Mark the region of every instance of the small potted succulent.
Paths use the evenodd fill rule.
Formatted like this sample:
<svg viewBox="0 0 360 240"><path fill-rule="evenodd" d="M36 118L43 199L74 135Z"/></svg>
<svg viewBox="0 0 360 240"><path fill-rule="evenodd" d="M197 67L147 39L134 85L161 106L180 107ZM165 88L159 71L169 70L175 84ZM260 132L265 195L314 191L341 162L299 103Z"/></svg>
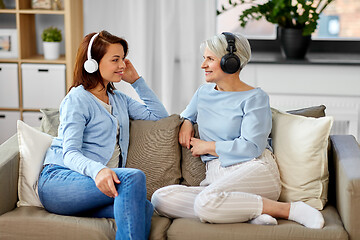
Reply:
<svg viewBox="0 0 360 240"><path fill-rule="evenodd" d="M60 54L60 42L62 41L62 37L61 30L55 27L51 26L43 30L41 37L43 42L44 52L44 58L48 60L54 60L59 58Z"/></svg>

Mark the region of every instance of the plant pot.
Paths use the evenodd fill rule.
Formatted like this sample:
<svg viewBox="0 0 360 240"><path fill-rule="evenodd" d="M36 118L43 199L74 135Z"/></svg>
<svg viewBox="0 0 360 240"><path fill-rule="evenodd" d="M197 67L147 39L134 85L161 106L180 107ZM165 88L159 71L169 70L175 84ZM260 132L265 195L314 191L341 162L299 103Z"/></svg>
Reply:
<svg viewBox="0 0 360 240"><path fill-rule="evenodd" d="M59 58L60 54L60 42L43 42L44 54L44 58L48 60L55 60Z"/></svg>
<svg viewBox="0 0 360 240"><path fill-rule="evenodd" d="M282 54L288 59L304 59L310 45L311 41L311 35L305 36L302 35L302 29L286 28L279 27L279 31L281 47Z"/></svg>

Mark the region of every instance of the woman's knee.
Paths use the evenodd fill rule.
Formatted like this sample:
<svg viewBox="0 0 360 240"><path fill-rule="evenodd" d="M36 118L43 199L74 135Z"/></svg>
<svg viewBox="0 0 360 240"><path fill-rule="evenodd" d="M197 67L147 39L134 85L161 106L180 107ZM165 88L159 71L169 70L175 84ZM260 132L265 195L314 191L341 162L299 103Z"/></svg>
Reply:
<svg viewBox="0 0 360 240"><path fill-rule="evenodd" d="M201 221L206 222L215 222L213 221L216 220L211 217L213 212L214 212L214 208L211 206L211 202L209 193L205 192L201 192L196 198L194 204L194 210L195 214L199 217Z"/></svg>
<svg viewBox="0 0 360 240"><path fill-rule="evenodd" d="M114 169L114 170L118 177L120 181L127 183L146 184L146 177L143 171L139 170L140 169L128 168L117 168L119 169Z"/></svg>
<svg viewBox="0 0 360 240"><path fill-rule="evenodd" d="M199 194L196 198L194 204L194 211L195 213L199 218L202 222L219 223L224 223L223 215L225 214L221 211L223 211L221 206L225 203L224 202L228 197L229 193L220 191L215 190L217 189L213 189L209 191L204 191Z"/></svg>
<svg viewBox="0 0 360 240"><path fill-rule="evenodd" d="M169 185L171 186L166 186L156 190L153 194L151 198L151 202L154 206L156 208L162 207L161 206L165 203L163 202L167 202L167 198L171 195L177 190L180 185Z"/></svg>

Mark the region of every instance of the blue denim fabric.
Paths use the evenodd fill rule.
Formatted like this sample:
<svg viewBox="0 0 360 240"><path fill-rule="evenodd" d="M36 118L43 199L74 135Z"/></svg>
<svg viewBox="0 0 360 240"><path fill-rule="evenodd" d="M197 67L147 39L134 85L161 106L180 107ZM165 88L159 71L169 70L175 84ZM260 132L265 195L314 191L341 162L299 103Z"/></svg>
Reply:
<svg viewBox="0 0 360 240"><path fill-rule="evenodd" d="M38 190L40 199L46 210L50 212L63 215L114 218L117 226L116 239L137 239L141 240L148 239L153 211L153 206L146 198L146 185L145 174L141 171L137 169L125 168L116 168L112 169L117 175L121 183L115 185L119 194L116 198L111 198L102 193L96 186L93 179L59 165L50 164L45 166L40 176L39 181Z"/></svg>

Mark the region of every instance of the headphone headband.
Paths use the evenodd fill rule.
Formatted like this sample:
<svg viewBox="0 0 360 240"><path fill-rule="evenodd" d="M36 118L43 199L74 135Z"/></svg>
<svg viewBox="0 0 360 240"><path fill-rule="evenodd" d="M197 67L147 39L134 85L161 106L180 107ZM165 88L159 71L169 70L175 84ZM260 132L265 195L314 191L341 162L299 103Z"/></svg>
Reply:
<svg viewBox="0 0 360 240"><path fill-rule="evenodd" d="M227 49L226 50L231 53L236 52L237 50L235 44L235 37L232 33L228 32L224 32L221 34L225 35L227 43L228 43Z"/></svg>
<svg viewBox="0 0 360 240"><path fill-rule="evenodd" d="M92 73L98 70L98 62L97 64L96 60L92 59L91 55L91 51L92 45L95 39L100 33L97 33L93 35L89 42L88 48L87 51L87 59L84 64L84 68L86 72L91 73Z"/></svg>
<svg viewBox="0 0 360 240"><path fill-rule="evenodd" d="M93 35L89 43L87 51L87 57L88 59L92 59L91 55L91 51L92 45L95 39L99 34L100 33L97 33Z"/></svg>
<svg viewBox="0 0 360 240"><path fill-rule="evenodd" d="M241 62L238 56L233 53L237 51L235 43L235 35L229 32L224 32L222 33L225 37L227 42L227 46L226 50L230 53L228 53L221 58L220 64L221 68L225 73L232 74L238 71L241 67Z"/></svg>

